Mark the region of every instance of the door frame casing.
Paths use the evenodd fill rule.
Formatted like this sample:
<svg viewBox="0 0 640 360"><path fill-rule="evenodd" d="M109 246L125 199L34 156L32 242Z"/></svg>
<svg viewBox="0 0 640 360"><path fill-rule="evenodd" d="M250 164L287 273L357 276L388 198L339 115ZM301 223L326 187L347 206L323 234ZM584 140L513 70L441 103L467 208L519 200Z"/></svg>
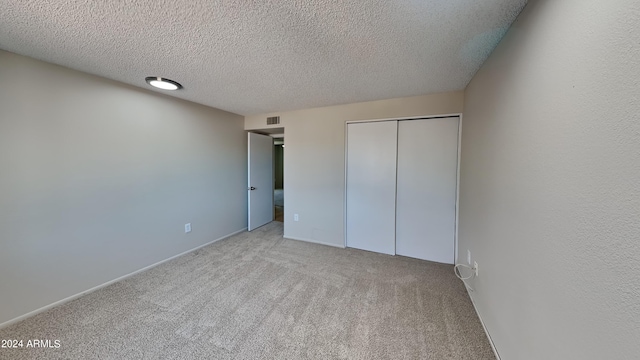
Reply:
<svg viewBox="0 0 640 360"><path fill-rule="evenodd" d="M455 117L459 117L458 128L457 161L456 174L456 190L455 213L454 244L454 263L458 263L459 253L458 255L459 217L460 181L461 149L462 141L462 135L463 113L451 113L449 114L428 115L420 116L399 117L361 120L354 120L346 121L344 127L344 182L343 221L343 247L347 249L347 167L348 155L347 151L348 147L348 125L354 123L378 122L385 121L392 121L415 120L443 118Z"/></svg>

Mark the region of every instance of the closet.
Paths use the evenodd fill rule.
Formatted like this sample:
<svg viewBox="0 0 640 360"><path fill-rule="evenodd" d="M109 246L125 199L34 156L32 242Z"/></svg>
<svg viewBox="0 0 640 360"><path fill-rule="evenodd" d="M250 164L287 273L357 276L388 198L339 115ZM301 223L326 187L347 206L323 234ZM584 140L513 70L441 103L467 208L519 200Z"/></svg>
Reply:
<svg viewBox="0 0 640 360"><path fill-rule="evenodd" d="M459 120L459 116L450 117L347 123L346 206L346 244L350 247L382 253L399 255L450 264L454 263Z"/></svg>

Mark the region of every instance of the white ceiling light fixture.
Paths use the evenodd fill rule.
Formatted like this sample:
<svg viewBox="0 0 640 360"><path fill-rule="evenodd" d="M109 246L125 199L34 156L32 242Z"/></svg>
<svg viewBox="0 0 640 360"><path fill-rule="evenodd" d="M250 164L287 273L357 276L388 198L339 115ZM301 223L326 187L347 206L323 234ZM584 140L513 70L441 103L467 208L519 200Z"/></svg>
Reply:
<svg viewBox="0 0 640 360"><path fill-rule="evenodd" d="M160 77L146 77L145 79L148 84L154 87L165 90L178 90L182 88L182 85L172 80Z"/></svg>

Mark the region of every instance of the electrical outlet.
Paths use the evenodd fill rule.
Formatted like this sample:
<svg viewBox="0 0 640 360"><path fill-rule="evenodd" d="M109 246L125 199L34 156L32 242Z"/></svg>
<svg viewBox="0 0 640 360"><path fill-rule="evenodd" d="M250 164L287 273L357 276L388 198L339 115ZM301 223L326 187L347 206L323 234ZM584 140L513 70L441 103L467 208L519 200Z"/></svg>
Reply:
<svg viewBox="0 0 640 360"><path fill-rule="evenodd" d="M298 214L294 214L294 221L297 221L295 222L299 221L299 215Z"/></svg>
<svg viewBox="0 0 640 360"><path fill-rule="evenodd" d="M469 265L471 265L471 254L470 250L468 250L467 255L467 260Z"/></svg>
<svg viewBox="0 0 640 360"><path fill-rule="evenodd" d="M185 233L187 233L191 232L191 223L186 223L184 227Z"/></svg>
<svg viewBox="0 0 640 360"><path fill-rule="evenodd" d="M474 266L473 267L475 275L475 277L478 277L478 263L476 262L474 262Z"/></svg>

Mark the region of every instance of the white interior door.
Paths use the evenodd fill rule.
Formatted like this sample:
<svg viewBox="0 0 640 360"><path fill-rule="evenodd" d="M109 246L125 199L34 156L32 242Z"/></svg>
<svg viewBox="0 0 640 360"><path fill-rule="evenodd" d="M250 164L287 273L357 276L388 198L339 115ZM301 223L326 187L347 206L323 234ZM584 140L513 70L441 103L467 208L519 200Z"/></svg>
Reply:
<svg viewBox="0 0 640 360"><path fill-rule="evenodd" d="M389 254L395 254L395 217L396 181L397 121L382 121L384 122L352 123L347 125L347 147L346 226L347 246L360 249Z"/></svg>
<svg viewBox="0 0 640 360"><path fill-rule="evenodd" d="M264 135L252 133L248 133L248 231L252 230L273 221L273 213L274 209L273 202L273 141L272 137Z"/></svg>
<svg viewBox="0 0 640 360"><path fill-rule="evenodd" d="M443 263L454 264L456 195L457 179L458 137L459 117L399 121L398 130L397 202L396 215L396 254Z"/></svg>

